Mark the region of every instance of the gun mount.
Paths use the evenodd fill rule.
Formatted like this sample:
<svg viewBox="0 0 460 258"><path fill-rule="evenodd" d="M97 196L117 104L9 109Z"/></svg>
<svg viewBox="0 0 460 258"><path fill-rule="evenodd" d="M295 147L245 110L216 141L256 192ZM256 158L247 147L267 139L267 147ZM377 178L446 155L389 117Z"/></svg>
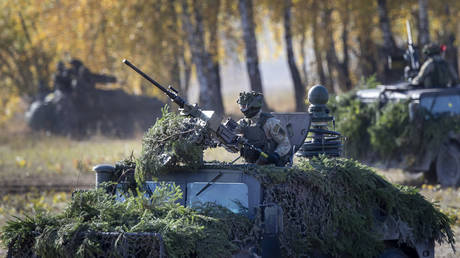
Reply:
<svg viewBox="0 0 460 258"><path fill-rule="evenodd" d="M121 62L123 62L150 82L163 92L175 103L180 107L181 114L198 118L206 122L206 125L212 133L213 138L217 140L222 145L227 149L233 152L236 152L240 150L244 147L254 150L260 153L261 156L265 158L269 158L268 154L264 152L259 148L249 143L247 139L238 135L234 131L236 122L230 118L227 120L225 124L221 123L222 118L213 111L209 110L201 110L197 104L192 105L186 102L183 98L178 95L178 91L171 86L169 86L169 90L164 87L139 69L127 60L125 59Z"/></svg>

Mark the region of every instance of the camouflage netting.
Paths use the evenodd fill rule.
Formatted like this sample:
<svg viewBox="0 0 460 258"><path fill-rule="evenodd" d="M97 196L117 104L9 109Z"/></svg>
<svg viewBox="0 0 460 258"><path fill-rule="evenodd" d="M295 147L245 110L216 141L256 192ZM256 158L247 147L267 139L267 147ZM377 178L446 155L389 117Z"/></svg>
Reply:
<svg viewBox="0 0 460 258"><path fill-rule="evenodd" d="M364 148L363 146L370 146L370 138L367 129L374 123L377 110L377 106L373 104L367 105L354 98L352 93L348 93L342 95L337 98L331 98L328 105L331 109L331 114L335 117L336 125L336 131L340 132L346 139L344 143L344 153L346 157L361 158L369 158L365 156L369 154L369 149Z"/></svg>
<svg viewBox="0 0 460 258"><path fill-rule="evenodd" d="M281 206L284 212L284 231L280 237L284 257L300 257L311 254L315 249L332 256L359 257L375 257L383 247L376 218L392 217L400 225L399 240L411 245L422 239L435 239L438 243L447 242L453 246L455 241L448 218L427 201L413 188L393 185L375 173L368 167L350 159L331 159L322 157L310 160L301 160L291 168L252 165L235 167L259 179L265 190L265 202L274 202ZM102 254L119 257L123 246L130 241L134 245L139 242L126 237L129 232L153 232L162 234L162 242L153 236L151 249L145 246L141 247L143 254L153 252L163 243L167 257L229 257L232 253L249 250L250 246L256 246L261 233L260 211L253 222L241 214L234 214L225 208L210 204L196 209L187 208L173 202L182 196L178 188L158 187L149 201L138 191L137 196L126 196L126 202L117 202L114 197L100 190L76 193L63 214L54 216L42 214L9 222L2 230L1 238L3 243L10 246L13 252L31 249L42 257L95 256ZM145 134L142 157L136 163L136 177L138 181L172 171L171 166L176 165L194 167L202 166L202 155L203 147L179 140L196 139L196 127L181 123L193 121L165 112L163 117ZM117 183L122 175L133 170L134 164L130 160L117 163ZM93 232L110 232L121 233L101 244ZM161 154L168 154L175 163L160 162ZM219 169L232 168L229 164L216 164Z"/></svg>
<svg viewBox="0 0 460 258"><path fill-rule="evenodd" d="M331 103L331 110L337 121L337 131L341 132L347 139L345 143L345 156L362 159L397 160L404 156L409 167L414 160L426 150L430 149L435 151L447 138L449 132L460 133L460 116L438 116L434 117L427 112L421 112L417 114L418 118L417 121L410 121L408 102L390 103L386 104L383 108L379 109L377 104L366 104L362 103L351 94L340 96L337 101Z"/></svg>
<svg viewBox="0 0 460 258"><path fill-rule="evenodd" d="M426 112L421 111L417 114L419 118L417 121L410 121L409 116L409 108L407 102L401 102L387 105L382 109L381 113L373 126L371 126L368 130L372 147L379 151L379 155L383 158L390 159L394 159L404 154L407 164L410 165L416 160L417 156L421 156L426 150L431 150L436 153L441 145L448 137L449 132L460 133L460 116L452 116L448 115L440 116L434 116ZM392 142L387 139L394 139Z"/></svg>
<svg viewBox="0 0 460 258"><path fill-rule="evenodd" d="M162 111L162 117L144 134L141 155L137 162L136 171L136 181L143 182L146 177L158 176L168 168L176 166L185 166L197 168L203 164L203 150L209 146L213 146L213 142L209 137L209 132L205 127L205 123L200 119L181 116L173 112L169 112L166 106Z"/></svg>
<svg viewBox="0 0 460 258"><path fill-rule="evenodd" d="M284 210L284 231L281 235L282 252L284 257L298 257L310 254L314 249L333 256L375 257L383 247L381 236L376 229L381 225L376 219L391 215L400 226L399 239L411 245L422 239L434 239L439 243L446 242L453 245L455 241L448 218L422 197L414 188L392 185L367 167L349 159L331 159L322 157L318 159L302 160L293 168L281 168L270 166L246 166L242 171L259 179L265 189L265 201L277 203ZM162 235L166 254L171 257L184 257L197 255L201 257L227 257L239 250L248 250L250 246L256 246L261 230L258 217L252 222L243 215L234 214L225 208L210 204L193 210L174 203L181 195L177 187L172 191L167 187L158 187L150 202L143 198L130 196L122 204L100 190L77 193L63 214L53 216L41 214L21 220L11 221L3 229L2 240L5 245L13 243L12 249L21 251L33 246L33 251L45 257L59 257L69 255L85 256L98 255L109 249L114 252L109 254L115 258L124 249L120 247L120 239L128 232L156 232ZM97 231L124 233L101 244L93 233ZM160 244L157 239L152 239L153 246L134 249L146 253L155 252ZM217 165L224 169L229 165Z"/></svg>
<svg viewBox="0 0 460 258"><path fill-rule="evenodd" d="M283 208L284 214L284 231L281 237L282 250L285 256L290 257L304 256L314 249L319 249L323 252L335 256L366 257L375 257L383 247L382 236L374 230L379 227L374 219L376 213L390 215L398 222L405 222L413 230L402 230L408 227L401 227L399 239L411 245L422 239L433 239L439 242L448 242L453 246L455 240L447 217L426 200L413 188L394 185L388 182L374 172L368 167L350 159L332 159L324 158L300 161L297 165L291 168L261 167L250 168L246 172L259 178L265 187L266 202L275 202Z"/></svg>
<svg viewBox="0 0 460 258"><path fill-rule="evenodd" d="M242 235L249 236L250 222L244 215L235 215L225 208L209 205L201 208L197 211L181 206L175 202L181 195L180 188L158 187L151 198L127 196L125 202L117 202L114 197L101 190L93 190L85 192L76 192L68 206L62 214L52 215L41 213L21 219L10 221L2 229L1 239L5 247L9 247L9 254L13 257L29 257L34 254L44 257L159 257L162 245L167 257L228 257L237 250L243 249L243 245L247 243Z"/></svg>

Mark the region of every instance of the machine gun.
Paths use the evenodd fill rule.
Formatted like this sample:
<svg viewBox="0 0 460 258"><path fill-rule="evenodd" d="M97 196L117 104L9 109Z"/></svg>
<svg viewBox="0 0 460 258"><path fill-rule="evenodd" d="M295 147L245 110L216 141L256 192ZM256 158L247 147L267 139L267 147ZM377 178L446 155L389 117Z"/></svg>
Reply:
<svg viewBox="0 0 460 258"><path fill-rule="evenodd" d="M406 67L405 72L405 79L410 80L416 76L420 67L419 59L412 38L411 28L410 23L407 19L406 21L406 25L408 40L408 46L406 51L404 55L404 59L409 62L409 66Z"/></svg>
<svg viewBox="0 0 460 258"><path fill-rule="evenodd" d="M236 152L240 150L244 147L259 152L262 157L269 158L268 154L264 152L259 148L249 143L247 139L241 136L237 135L234 131L237 125L236 121L230 118L222 125L222 118L216 115L214 111L204 110L200 109L197 104L192 105L186 102L183 98L178 95L178 91L171 86L167 89L139 69L127 60L125 58L122 62L127 65L162 91L175 103L180 107L181 114L198 118L206 122L206 126L211 132L214 139L215 139L226 148L231 151Z"/></svg>

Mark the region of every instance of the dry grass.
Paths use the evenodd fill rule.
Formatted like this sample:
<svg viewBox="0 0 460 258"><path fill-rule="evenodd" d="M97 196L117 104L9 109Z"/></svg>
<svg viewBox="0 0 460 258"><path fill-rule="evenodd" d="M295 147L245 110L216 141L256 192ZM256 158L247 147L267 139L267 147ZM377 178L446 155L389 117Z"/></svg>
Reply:
<svg viewBox="0 0 460 258"><path fill-rule="evenodd" d="M141 148L140 140L136 139L128 140L123 140L109 139L101 137L96 137L82 141L78 141L63 137L48 136L40 134L34 134L30 135L18 135L0 144L0 182L9 181L25 180L29 177L72 177L90 172L92 167L96 164L105 163L113 163L129 156L132 151L135 155L140 152Z"/></svg>

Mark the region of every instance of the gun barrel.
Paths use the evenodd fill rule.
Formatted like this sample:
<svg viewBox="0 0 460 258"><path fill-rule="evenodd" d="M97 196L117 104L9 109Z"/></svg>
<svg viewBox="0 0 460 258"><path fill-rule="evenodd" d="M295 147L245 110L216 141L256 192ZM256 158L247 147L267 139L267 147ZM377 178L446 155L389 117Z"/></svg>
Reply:
<svg viewBox="0 0 460 258"><path fill-rule="evenodd" d="M410 23L409 20L406 20L406 26L408 38L408 44L411 45L413 44L411 29Z"/></svg>
<svg viewBox="0 0 460 258"><path fill-rule="evenodd" d="M214 127L217 117L209 116L196 107L194 107L186 103L184 99L177 95L174 89L171 91L163 87L163 86L147 75L126 59L125 58L122 62L127 65L135 71L157 87L167 95L171 99L182 108L186 107L188 109L189 115L200 118L206 121L207 125L218 137L219 142L231 147L235 144L234 140L237 138L236 134L225 126L219 124ZM264 152L264 151L245 141L243 144L256 151L260 153L261 156L268 158L268 154ZM218 120L219 123L222 120Z"/></svg>
<svg viewBox="0 0 460 258"><path fill-rule="evenodd" d="M176 103L182 108L184 107L185 103L185 101L176 94L175 93L168 90L160 84L143 72L130 62L126 59L122 59L124 60L122 62L127 65L135 71L146 79L153 84L162 91L171 99Z"/></svg>

